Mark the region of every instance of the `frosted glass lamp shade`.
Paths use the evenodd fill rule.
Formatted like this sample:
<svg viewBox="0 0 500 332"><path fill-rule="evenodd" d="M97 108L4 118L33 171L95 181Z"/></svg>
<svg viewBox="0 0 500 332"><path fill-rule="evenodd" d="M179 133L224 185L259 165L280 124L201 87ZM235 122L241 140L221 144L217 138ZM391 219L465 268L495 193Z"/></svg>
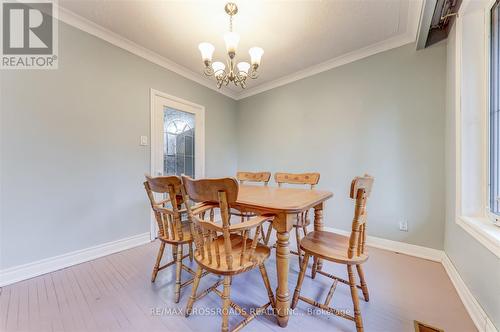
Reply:
<svg viewBox="0 0 500 332"><path fill-rule="evenodd" d="M224 39L225 43L227 52L230 53L236 53L237 48L240 38L240 37L237 33L233 32L227 32L226 34L225 32Z"/></svg>
<svg viewBox="0 0 500 332"><path fill-rule="evenodd" d="M202 59L204 61L210 61L212 60L212 56L215 48L214 47L212 44L205 42L201 42L198 47L201 53Z"/></svg>
<svg viewBox="0 0 500 332"><path fill-rule="evenodd" d="M215 74L217 75L221 74L221 71L224 71L225 67L225 64L221 62L215 62L211 64Z"/></svg>
<svg viewBox="0 0 500 332"><path fill-rule="evenodd" d="M239 73L245 75L245 76L248 75L249 67L250 69L250 64L246 62L241 62L237 64L237 66Z"/></svg>
<svg viewBox="0 0 500 332"><path fill-rule="evenodd" d="M249 52L251 59L251 64L259 66L261 62L262 54L263 56L264 51L262 48L258 47L254 47L250 48Z"/></svg>

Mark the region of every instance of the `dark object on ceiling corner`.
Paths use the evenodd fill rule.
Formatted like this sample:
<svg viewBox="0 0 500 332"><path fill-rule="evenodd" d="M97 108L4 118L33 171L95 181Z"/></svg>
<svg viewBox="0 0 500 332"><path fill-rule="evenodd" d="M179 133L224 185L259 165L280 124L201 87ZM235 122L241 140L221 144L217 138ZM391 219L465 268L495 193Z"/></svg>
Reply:
<svg viewBox="0 0 500 332"><path fill-rule="evenodd" d="M417 49L422 49L430 46L442 40L446 39L456 19L457 13L463 0L427 0L424 5L419 34L417 41Z"/></svg>

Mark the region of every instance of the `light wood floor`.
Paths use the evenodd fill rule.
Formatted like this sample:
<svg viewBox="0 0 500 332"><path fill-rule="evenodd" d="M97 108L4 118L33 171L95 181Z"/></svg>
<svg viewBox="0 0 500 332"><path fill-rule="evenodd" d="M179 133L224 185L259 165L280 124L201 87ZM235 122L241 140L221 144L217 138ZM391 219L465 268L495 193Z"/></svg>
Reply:
<svg viewBox="0 0 500 332"><path fill-rule="evenodd" d="M210 294L195 304L195 308L207 310L204 316L201 312L188 318L184 317L183 312L168 312L173 309L183 310L189 295L190 287L184 289L179 305L172 303L174 295L174 268L161 271L155 284L150 283L150 273L159 243L155 242L8 286L1 289L0 300L0 331L219 331L221 321L218 316L211 316L208 310L221 307L220 299L214 294ZM442 266L437 263L381 250L370 248L370 258L365 267L365 271L370 292L370 303L360 302L366 331L413 331L413 320L416 319L451 332L476 331L474 326ZM244 331L355 331L353 323L325 313L311 314L309 305L299 301L298 307L290 319L287 329L279 328L273 316L261 316L245 327ZM231 297L244 307L249 308L265 303L267 299L260 275L258 270L235 277ZM303 293L322 302L330 285L330 280L320 275L313 281L308 270L303 287ZM348 287L341 284L337 288L332 303L338 309L352 309ZM298 272L297 257L292 256L290 271L290 291L292 296ZM275 262L272 258L266 263L274 290L276 286ZM344 268L327 262L324 270L337 273L346 279ZM206 276L200 285L200 289L214 282L216 276ZM230 319L230 324L238 321L239 315Z"/></svg>

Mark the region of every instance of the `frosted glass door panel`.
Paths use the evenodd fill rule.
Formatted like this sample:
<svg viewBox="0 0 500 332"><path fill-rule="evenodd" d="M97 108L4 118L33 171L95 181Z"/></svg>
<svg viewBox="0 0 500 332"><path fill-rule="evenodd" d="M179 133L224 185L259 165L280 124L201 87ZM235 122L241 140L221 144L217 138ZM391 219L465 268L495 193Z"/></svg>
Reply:
<svg viewBox="0 0 500 332"><path fill-rule="evenodd" d="M195 178L195 115L191 113L185 112L164 106L163 119L164 129L163 133L164 139L164 167L163 171L164 175L179 175L183 174Z"/></svg>

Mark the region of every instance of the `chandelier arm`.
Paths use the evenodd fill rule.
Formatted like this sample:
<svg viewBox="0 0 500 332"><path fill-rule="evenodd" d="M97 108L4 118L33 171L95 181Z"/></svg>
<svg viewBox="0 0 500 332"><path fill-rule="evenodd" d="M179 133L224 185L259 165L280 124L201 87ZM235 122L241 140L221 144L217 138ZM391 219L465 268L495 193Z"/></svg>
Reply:
<svg viewBox="0 0 500 332"><path fill-rule="evenodd" d="M204 73L206 76L210 76L214 75L214 71L212 67L210 66L212 65L206 65L205 70L204 68Z"/></svg>
<svg viewBox="0 0 500 332"><path fill-rule="evenodd" d="M243 72L240 72L238 76L238 81L242 89L245 89L246 85L246 82L247 74Z"/></svg>
<svg viewBox="0 0 500 332"><path fill-rule="evenodd" d="M259 72L258 72L255 70L251 70L250 74L249 72L249 77L253 79L257 79L259 76Z"/></svg>

